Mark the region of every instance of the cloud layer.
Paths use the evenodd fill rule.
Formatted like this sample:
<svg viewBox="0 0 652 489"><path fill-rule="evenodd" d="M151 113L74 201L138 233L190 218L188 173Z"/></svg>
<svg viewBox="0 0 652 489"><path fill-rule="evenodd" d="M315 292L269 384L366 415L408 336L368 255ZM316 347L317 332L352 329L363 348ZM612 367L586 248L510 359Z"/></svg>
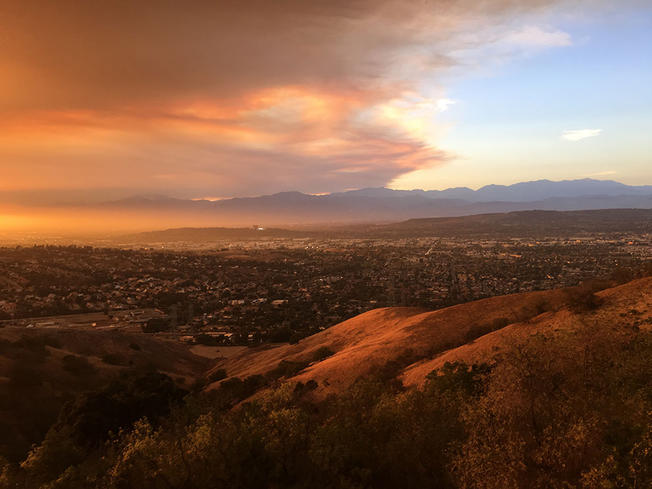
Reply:
<svg viewBox="0 0 652 489"><path fill-rule="evenodd" d="M537 48L570 44L568 34L527 24L515 27L513 19L535 13L549 3L545 0L477 2L471 0L411 2L384 0L314 0L189 2L53 2L0 2L0 169L4 176L0 190L39 188L119 188L194 196L250 195L289 189L318 192L385 184L404 173L441 164L451 157L439 149L437 115L452 105L437 77L460 62L455 53L494 44Z"/></svg>

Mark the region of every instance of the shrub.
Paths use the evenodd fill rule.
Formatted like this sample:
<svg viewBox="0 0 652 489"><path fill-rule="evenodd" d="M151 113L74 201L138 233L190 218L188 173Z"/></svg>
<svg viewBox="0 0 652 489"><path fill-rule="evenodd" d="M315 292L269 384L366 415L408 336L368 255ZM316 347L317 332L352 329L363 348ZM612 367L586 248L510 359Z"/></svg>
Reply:
<svg viewBox="0 0 652 489"><path fill-rule="evenodd" d="M554 487L614 488L647 486L643 481L649 478L648 463L641 464L639 448L649 453L650 446L644 435L649 426L650 399L645 393L649 383L649 361L652 350L652 336L648 333L622 334L610 324L589 326L573 335L553 336L535 335L506 352L486 381L484 392L478 402L468 405L465 415L468 438L461 445L454 464L460 488L501 489L507 487L549 488Z"/></svg>
<svg viewBox="0 0 652 489"><path fill-rule="evenodd" d="M282 360L275 369L267 373L267 378L275 380L283 377L287 378L292 377L297 374L308 366L310 362L304 361L296 361Z"/></svg>
<svg viewBox="0 0 652 489"><path fill-rule="evenodd" d="M480 337L493 331L499 328L494 328L492 324L476 324L469 327L468 331L464 334L464 342L467 343L471 342Z"/></svg>
<svg viewBox="0 0 652 489"><path fill-rule="evenodd" d="M115 433L121 428L129 428L138 418L147 417L152 423L168 414L172 405L180 403L187 391L179 388L170 377L159 373L148 373L115 381L102 390L80 396L76 401L63 410L55 429L70 429L70 436L82 447L97 447L109 437L110 433Z"/></svg>
<svg viewBox="0 0 652 489"><path fill-rule="evenodd" d="M125 359L120 356L119 354L113 353L108 353L104 355L103 355L101 359L105 363L110 365L121 366L125 364Z"/></svg>
<svg viewBox="0 0 652 489"><path fill-rule="evenodd" d="M568 289L565 292L567 302L570 309L576 312L583 312L595 310L601 305L602 301L595 293L597 287L592 284L587 283L579 286Z"/></svg>
<svg viewBox="0 0 652 489"><path fill-rule="evenodd" d="M305 334L299 333L300 332L296 332L291 335L289 339L289 343L293 345L299 343L304 337L305 339Z"/></svg>
<svg viewBox="0 0 652 489"><path fill-rule="evenodd" d="M197 343L206 346L218 346L220 343L220 339L216 337L203 333L196 336L195 339Z"/></svg>
<svg viewBox="0 0 652 489"><path fill-rule="evenodd" d="M315 390L319 386L315 380L311 379L305 383L299 382L296 383L293 392L299 395Z"/></svg>
<svg viewBox="0 0 652 489"><path fill-rule="evenodd" d="M335 352L329 348L325 346L323 346L314 351L314 352L312 356L312 361L317 362L321 361L335 354Z"/></svg>
<svg viewBox="0 0 652 489"><path fill-rule="evenodd" d="M227 373L225 369L217 369L209 374L208 377L208 381L212 383L215 382L225 379L227 377Z"/></svg>
<svg viewBox="0 0 652 489"><path fill-rule="evenodd" d="M244 381L237 377L230 378L221 383L220 386L219 393L232 402L239 402L249 397L262 387L266 385L266 379L261 375L253 375L246 378Z"/></svg>
<svg viewBox="0 0 652 489"><path fill-rule="evenodd" d="M169 320L165 318L153 318L148 320L146 324L142 326L143 332L148 333L154 333L158 332L169 331L171 327L171 324Z"/></svg>
<svg viewBox="0 0 652 489"><path fill-rule="evenodd" d="M464 392L469 395L477 395L482 392L486 378L491 371L491 367L487 364L474 364L470 366L460 362L446 362L440 370L436 370L427 375L428 388L435 389L439 392L459 391Z"/></svg>
<svg viewBox="0 0 652 489"><path fill-rule="evenodd" d="M288 327L280 327L271 332L269 336L269 341L276 343L282 343L289 342L291 337L292 337L293 333Z"/></svg>
<svg viewBox="0 0 652 489"><path fill-rule="evenodd" d="M86 375L90 374L95 373L95 367L84 357L73 355L67 355L62 358L62 365L64 370L75 375Z"/></svg>

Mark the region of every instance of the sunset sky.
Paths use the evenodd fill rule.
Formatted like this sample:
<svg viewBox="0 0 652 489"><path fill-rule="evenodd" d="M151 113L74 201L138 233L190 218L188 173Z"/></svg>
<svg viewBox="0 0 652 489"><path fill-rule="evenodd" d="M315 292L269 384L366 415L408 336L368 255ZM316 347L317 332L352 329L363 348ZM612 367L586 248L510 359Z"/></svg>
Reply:
<svg viewBox="0 0 652 489"><path fill-rule="evenodd" d="M219 198L296 190L314 194L375 186L434 189L542 179L607 178L631 184L652 184L652 10L650 1L489 1L281 0L201 2L155 1L93 2L0 0L0 192L6 200L107 200L142 194L161 194L186 198Z"/></svg>

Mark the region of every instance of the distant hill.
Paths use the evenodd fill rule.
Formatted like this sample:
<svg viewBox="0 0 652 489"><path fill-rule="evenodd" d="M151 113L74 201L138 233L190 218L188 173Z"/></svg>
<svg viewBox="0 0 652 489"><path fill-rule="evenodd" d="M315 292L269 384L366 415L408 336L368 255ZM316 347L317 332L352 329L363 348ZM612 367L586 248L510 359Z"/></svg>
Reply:
<svg viewBox="0 0 652 489"><path fill-rule="evenodd" d="M248 349L238 355L218 361L213 370L225 369L228 379L214 383L212 389L234 377L242 379L256 375L269 375L284 365L282 380L289 382L317 382L315 395L319 397L343 392L357 379L383 368L390 368L407 385L420 385L431 371L441 368L447 361L463 361L468 364L487 362L511 348L520 341L534 334L557 335L575 331L590 323L612 324L625 332L630 328L652 328L652 276L598 292L594 301L591 290L569 289L534 292L490 298L433 311L410 308L383 308L367 312L305 339L294 345L266 346Z"/></svg>
<svg viewBox="0 0 652 489"><path fill-rule="evenodd" d="M607 209L583 211L521 211L453 217L425 218L412 219L391 224L377 225L313 226L309 229L297 230L274 228L180 228L132 234L118 238L120 243L176 243L180 242L203 243L227 240L254 240L276 238L381 238L426 237L499 236L521 237L530 236L572 236L590 233L612 232L635 233L652 233L652 209Z"/></svg>
<svg viewBox="0 0 652 489"><path fill-rule="evenodd" d="M412 219L398 223L368 228L369 233L378 236L508 236L514 237L533 236L559 236L580 235L588 233L619 232L652 233L652 209L604 209L602 210L568 211L548 211L540 210L487 214L447 218L430 218Z"/></svg>
<svg viewBox="0 0 652 489"><path fill-rule="evenodd" d="M391 222L404 219L428 217L446 217L527 210L578 210L628 208L652 209L652 186L629 186L617 182L585 179L581 180L554 182L545 180L520 183L508 186L490 185L474 191L467 188L456 188L439 191L413 190L409 191L375 188L323 195L309 195L298 192L285 192L257 197L224 199L217 201L176 199L164 197L133 198L82 207L95 212L107 212L124 216L136 215L145 216L153 222L165 222L172 226L237 226L258 224L268 227L313 223Z"/></svg>

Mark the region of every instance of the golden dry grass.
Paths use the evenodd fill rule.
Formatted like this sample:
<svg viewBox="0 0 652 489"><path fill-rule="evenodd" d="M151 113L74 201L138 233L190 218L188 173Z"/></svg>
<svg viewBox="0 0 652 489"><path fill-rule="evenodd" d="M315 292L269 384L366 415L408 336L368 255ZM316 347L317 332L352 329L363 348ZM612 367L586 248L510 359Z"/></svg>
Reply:
<svg viewBox="0 0 652 489"><path fill-rule="evenodd" d="M335 352L333 356L311 364L290 380L305 382L313 379L318 383L317 396L340 392L357 379L389 361L408 361L400 377L406 385L421 385L428 373L443 366L446 361L489 362L507 346L532 334L543 332L550 333L575 328L589 320L649 322L652 299L652 276L597 293L604 301L597 310L582 312L573 312L567 308L568 297L563 289L510 295L490 298L433 311L428 311L412 308L383 308L367 312L303 340L296 345L270 346L248 349L232 357L218 361L214 368L224 368L230 377L243 377L270 372L283 360L308 362L319 347L326 347Z"/></svg>
<svg viewBox="0 0 652 489"><path fill-rule="evenodd" d="M468 363L492 362L499 354L515 343L523 341L532 335L539 334L552 335L563 331L570 332L594 322L629 325L640 322L642 328L652 328L652 276L623 285L601 291L596 294L604 300L601 306L593 311L573 312L566 308L556 311L547 312L526 322L516 322L498 330L482 336L467 344L447 351L432 359L422 361L409 366L402 375L402 381L407 385L419 385L423 383L427 374L432 371L441 368L445 363L458 361Z"/></svg>

